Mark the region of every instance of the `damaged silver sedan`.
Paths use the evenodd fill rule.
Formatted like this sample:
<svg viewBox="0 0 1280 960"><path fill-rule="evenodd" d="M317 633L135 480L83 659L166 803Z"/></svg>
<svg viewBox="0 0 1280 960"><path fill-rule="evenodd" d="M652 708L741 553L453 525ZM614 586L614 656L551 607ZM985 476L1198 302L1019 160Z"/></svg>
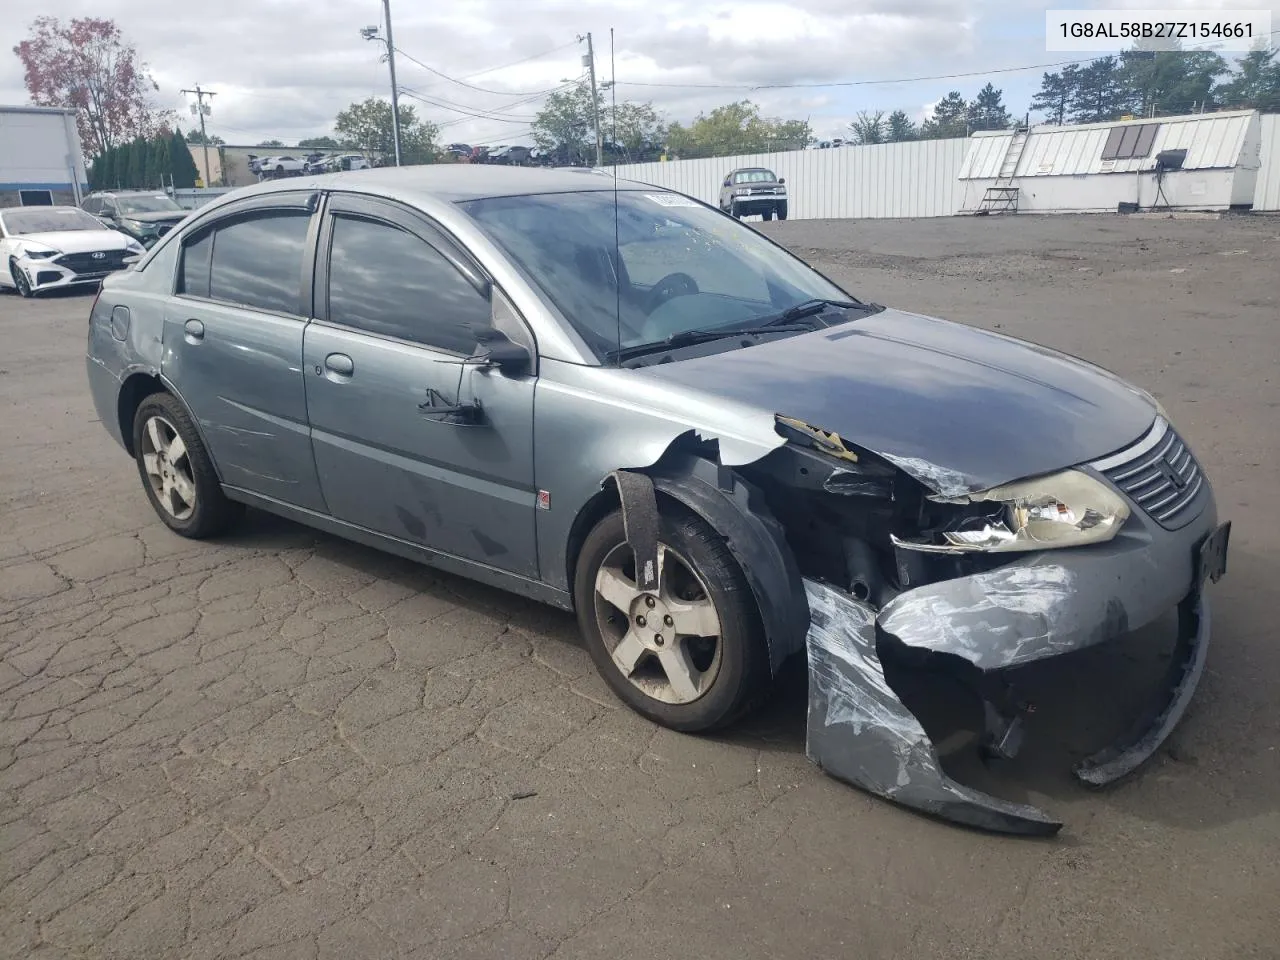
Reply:
<svg viewBox="0 0 1280 960"><path fill-rule="evenodd" d="M1023 708L1004 677L1009 669L1109 641L1178 609L1180 629L1164 693L1137 730L1076 769L1083 782L1103 785L1131 771L1156 750L1183 714L1203 669L1210 629L1205 584L1225 573L1227 536L1202 467L1151 396L1094 366L1022 341L861 301L758 233L705 204L655 187L556 171L446 166L352 172L265 184L221 197L162 239L132 271L108 278L91 314L87 370L101 421L133 458L157 515L178 534L199 539L226 531L246 504L576 612L588 650L616 695L645 716L679 731L706 731L732 722L761 700L784 660L805 652L809 668L808 755L828 773L908 806L963 823L1009 832L1048 833L1061 825L1045 813L964 787L943 772L934 744L885 674L940 666L963 680L985 709L984 751L1011 757L1021 745Z"/></svg>

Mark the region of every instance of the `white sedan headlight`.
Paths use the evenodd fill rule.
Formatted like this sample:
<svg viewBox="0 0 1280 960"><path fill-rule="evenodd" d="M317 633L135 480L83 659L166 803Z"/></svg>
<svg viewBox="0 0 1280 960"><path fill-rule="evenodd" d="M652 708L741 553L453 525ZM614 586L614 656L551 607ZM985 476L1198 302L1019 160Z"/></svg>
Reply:
<svg viewBox="0 0 1280 960"><path fill-rule="evenodd" d="M1008 484L960 497L930 498L941 502L959 504L987 502L1000 505L1002 516L975 517L936 534L943 542L892 539L896 545L920 551L942 553L987 552L1024 552L1101 543L1113 538L1131 513L1126 501L1104 484L1079 470L1071 469L1059 473Z"/></svg>

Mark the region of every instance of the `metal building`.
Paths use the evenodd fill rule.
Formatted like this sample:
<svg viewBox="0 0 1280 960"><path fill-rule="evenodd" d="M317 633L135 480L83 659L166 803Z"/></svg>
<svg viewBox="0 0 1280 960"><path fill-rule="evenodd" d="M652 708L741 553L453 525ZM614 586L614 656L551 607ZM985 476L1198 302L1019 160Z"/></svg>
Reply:
<svg viewBox="0 0 1280 960"><path fill-rule="evenodd" d="M0 105L0 207L22 205L77 204L89 187L74 111L70 109Z"/></svg>
<svg viewBox="0 0 1280 960"><path fill-rule="evenodd" d="M1221 211L1252 208L1261 160L1261 122L1256 111L1236 111L1070 126L1040 125L1024 130L982 132L972 136L959 175L961 190L959 212L1080 213L1140 209Z"/></svg>

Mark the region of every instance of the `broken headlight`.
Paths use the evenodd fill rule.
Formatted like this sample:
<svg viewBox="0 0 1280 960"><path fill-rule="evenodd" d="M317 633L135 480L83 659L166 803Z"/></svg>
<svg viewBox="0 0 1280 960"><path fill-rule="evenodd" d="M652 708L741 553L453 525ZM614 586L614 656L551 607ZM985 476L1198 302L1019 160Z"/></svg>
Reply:
<svg viewBox="0 0 1280 960"><path fill-rule="evenodd" d="M1126 501L1103 483L1074 468L1055 474L1008 484L960 497L929 498L942 503L962 505L990 504L993 510L969 512L922 538L892 538L896 546L920 551L952 554L968 552L1024 552L1101 543L1113 538L1130 514Z"/></svg>

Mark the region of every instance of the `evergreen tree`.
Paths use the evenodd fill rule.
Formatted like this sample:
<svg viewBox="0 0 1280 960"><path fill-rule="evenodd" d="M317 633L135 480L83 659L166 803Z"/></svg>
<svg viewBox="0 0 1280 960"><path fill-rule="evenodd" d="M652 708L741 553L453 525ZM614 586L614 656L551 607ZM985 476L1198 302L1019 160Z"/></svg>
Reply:
<svg viewBox="0 0 1280 960"><path fill-rule="evenodd" d="M194 187L198 173L198 169L192 157L186 141L180 130L175 130L169 145L170 173L173 179L173 183L176 189L189 189Z"/></svg>
<svg viewBox="0 0 1280 960"><path fill-rule="evenodd" d="M1068 111L1077 95L1079 82L1079 65L1070 63L1061 72L1043 74L1041 88L1034 96L1030 105L1030 110L1044 112L1046 123L1061 125L1066 121Z"/></svg>
<svg viewBox="0 0 1280 960"><path fill-rule="evenodd" d="M1002 100L1002 92L988 82L979 92L974 101L968 105L967 114L969 132L1008 129L1012 124L1012 119Z"/></svg>
<svg viewBox="0 0 1280 960"><path fill-rule="evenodd" d="M887 119L886 143L902 142L913 140L918 137L918 131L915 124L903 110L894 110Z"/></svg>
<svg viewBox="0 0 1280 960"><path fill-rule="evenodd" d="M146 173L147 151L147 142L138 136L131 145L127 180L125 187L129 189L137 189L144 185Z"/></svg>
<svg viewBox="0 0 1280 960"><path fill-rule="evenodd" d="M1097 60L1079 71L1076 91L1071 101L1069 118L1072 123L1090 123L1113 121L1130 109L1130 96L1119 61L1115 57L1109 56Z"/></svg>
<svg viewBox="0 0 1280 960"><path fill-rule="evenodd" d="M968 136L968 104L958 91L952 91L935 105L932 115L922 126L920 135L921 139L962 138Z"/></svg>
<svg viewBox="0 0 1280 960"><path fill-rule="evenodd" d="M1231 108L1250 108L1270 113L1280 112L1280 61L1275 60L1280 50L1257 49L1251 52L1239 62L1239 70L1215 91L1215 100L1225 106Z"/></svg>

